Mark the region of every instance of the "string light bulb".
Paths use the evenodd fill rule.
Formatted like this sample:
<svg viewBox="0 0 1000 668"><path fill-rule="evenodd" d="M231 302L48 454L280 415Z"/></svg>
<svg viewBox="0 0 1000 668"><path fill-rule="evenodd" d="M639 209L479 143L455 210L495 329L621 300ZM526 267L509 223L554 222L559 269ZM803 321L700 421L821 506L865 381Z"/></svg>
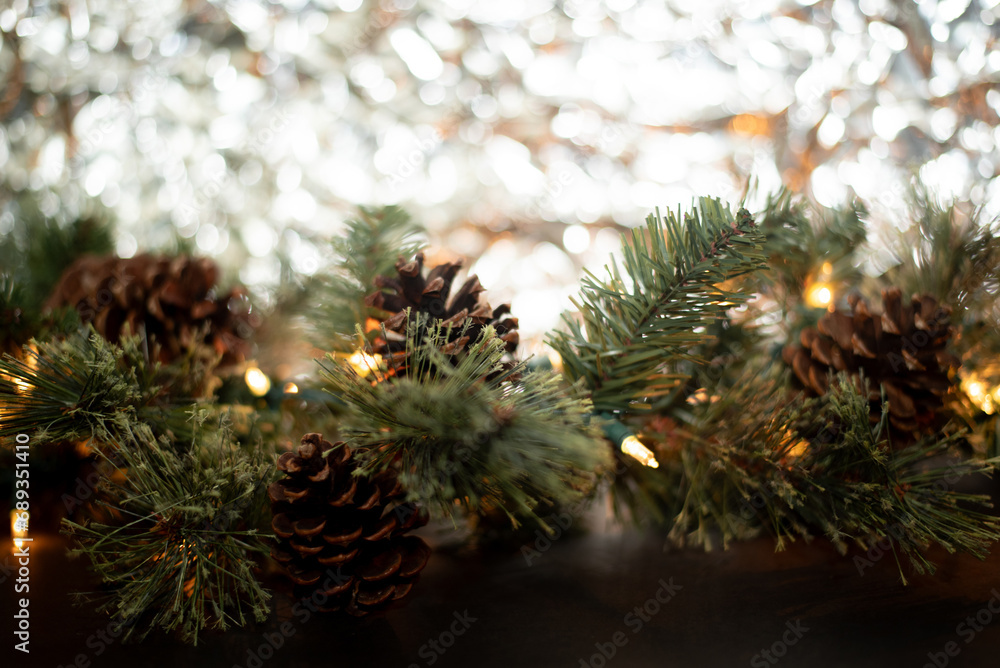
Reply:
<svg viewBox="0 0 1000 668"><path fill-rule="evenodd" d="M369 354L361 350L357 350L348 357L348 361L357 374L362 377L366 377L373 371L378 370L382 362L382 355L374 354Z"/></svg>
<svg viewBox="0 0 1000 668"><path fill-rule="evenodd" d="M829 284L822 282L815 282L808 287L805 296L805 300L808 305L813 308L827 308L833 303L833 290Z"/></svg>
<svg viewBox="0 0 1000 668"><path fill-rule="evenodd" d="M271 382L267 375L256 366L250 366L245 373L245 381L250 391L254 396L261 397L267 394L271 387Z"/></svg>
<svg viewBox="0 0 1000 668"><path fill-rule="evenodd" d="M963 379L961 384L964 391L975 404L979 406L982 411L990 415L996 412L998 404L1000 404L1000 387L996 388L991 392L987 384L974 375Z"/></svg>
<svg viewBox="0 0 1000 668"><path fill-rule="evenodd" d="M606 437L613 443L617 443L622 453L634 458L645 466L658 469L659 465L654 455L631 431L628 427L611 414L602 412L599 417L603 418L602 428Z"/></svg>
<svg viewBox="0 0 1000 668"><path fill-rule="evenodd" d="M27 519L28 515L27 511L12 510L10 513L11 531L15 547L19 550L23 547L24 541L28 534L28 523Z"/></svg>
<svg viewBox="0 0 1000 668"><path fill-rule="evenodd" d="M659 464L654 455L637 437L629 434L622 442L621 446L621 451L625 454L637 460L645 466L652 468L658 468Z"/></svg>

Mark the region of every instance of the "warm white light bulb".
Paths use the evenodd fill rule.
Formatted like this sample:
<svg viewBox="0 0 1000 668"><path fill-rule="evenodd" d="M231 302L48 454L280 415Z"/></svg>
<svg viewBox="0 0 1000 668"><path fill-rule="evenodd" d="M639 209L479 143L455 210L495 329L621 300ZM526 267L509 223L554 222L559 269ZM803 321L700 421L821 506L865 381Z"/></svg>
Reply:
<svg viewBox="0 0 1000 668"><path fill-rule="evenodd" d="M659 464L655 458L654 454L635 437L630 435L625 438L620 446L623 453L632 457L644 465L653 468L658 468Z"/></svg>
<svg viewBox="0 0 1000 668"><path fill-rule="evenodd" d="M265 373L256 367L249 367L245 374L245 381L252 394L259 397L267 394L271 386L270 380Z"/></svg>
<svg viewBox="0 0 1000 668"><path fill-rule="evenodd" d="M383 358L379 354L370 355L360 350L353 353L348 359L348 361L354 369L361 377L365 377L373 371L378 370Z"/></svg>
<svg viewBox="0 0 1000 668"><path fill-rule="evenodd" d="M805 297L806 302L810 307L817 308L823 308L827 307L832 303L833 297L833 293L829 285L822 283L814 283L807 291Z"/></svg>

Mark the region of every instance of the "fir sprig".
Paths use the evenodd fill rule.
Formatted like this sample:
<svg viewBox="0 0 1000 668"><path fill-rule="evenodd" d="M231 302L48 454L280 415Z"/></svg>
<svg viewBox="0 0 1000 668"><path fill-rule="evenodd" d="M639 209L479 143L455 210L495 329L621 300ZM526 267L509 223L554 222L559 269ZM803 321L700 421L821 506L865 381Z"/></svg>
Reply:
<svg viewBox="0 0 1000 668"><path fill-rule="evenodd" d="M267 617L269 596L254 576L253 554L264 552L262 537L257 534L253 519L261 510L273 467L259 454L249 454L237 446L226 421L209 430L203 423L208 413L194 415L196 442L183 453L163 440L157 440L147 425L137 425L130 440L110 454L99 453L105 467L101 482L100 519L80 524L64 519L64 529L76 546L72 554L85 556L108 590L84 595L85 600L94 598L123 625L125 638L140 640L155 628L178 631L182 640L196 644L201 630L208 627L223 629L246 623L251 616L259 621Z"/></svg>
<svg viewBox="0 0 1000 668"><path fill-rule="evenodd" d="M685 444L677 456L660 459L666 476L681 483L671 537L710 545L717 530L724 544L766 530L775 535L779 550L787 540L824 534L843 552L853 543L865 549L887 540L895 552L906 556L917 572L934 571L923 552L930 543L984 557L990 544L1000 539L1000 519L987 514L988 498L958 492L953 485L960 475L992 472L995 461L973 461L950 467L942 457L954 446L958 437L942 435L897 451L891 450L886 431L887 409L883 408L881 422L870 424L868 397L848 378L839 378L824 398L789 400L781 380L757 369L721 392L716 402L705 402L678 436Z"/></svg>
<svg viewBox="0 0 1000 668"><path fill-rule="evenodd" d="M144 420L154 426L157 433L180 437L188 436L183 412L190 402L173 392L181 370L149 362L139 337L125 336L117 346L108 342L91 329L82 330L61 340L34 343L26 348L24 360L5 356L0 361L0 440L24 432L36 432L49 441L95 438L98 443L111 443L127 439L136 424Z"/></svg>
<svg viewBox="0 0 1000 668"><path fill-rule="evenodd" d="M12 232L0 236L0 275L5 275L20 286L25 299L19 302L29 320L40 323L43 305L65 269L76 259L85 254L104 255L114 250L114 221L107 211L95 199L86 203L85 210L75 214L67 210L59 211L54 219L41 211L37 198L33 195L20 195L11 206L15 222ZM37 336L37 330L30 334Z"/></svg>
<svg viewBox="0 0 1000 668"><path fill-rule="evenodd" d="M306 316L312 324L319 345L326 350L351 351L356 350L357 342L352 338L356 325L364 323L369 308L364 303L365 296L373 290L377 276L391 273L399 257L413 257L424 245L418 238L423 229L413 222L405 211L394 205L378 209L361 207L357 218L347 221L345 234L331 242L331 249L338 260L334 273L317 275L307 288L309 295L309 310Z"/></svg>
<svg viewBox="0 0 1000 668"><path fill-rule="evenodd" d="M474 512L496 508L506 513L515 525L522 518L542 522L533 511L543 503L556 505L575 501L593 482L591 472L607 463L607 449L601 445L599 431L589 423L590 403L576 391L566 392L557 376L548 372L525 372L524 364L505 371L501 363L506 345L489 326L455 363L438 349L447 334L431 329L418 344L410 338L411 372L405 377L382 377L375 383L358 375L351 366L331 356L322 366L330 391L353 407L353 417L341 433L356 452L364 472L373 473L399 464L401 481L413 499L441 517L452 517L459 508Z"/></svg>
<svg viewBox="0 0 1000 668"><path fill-rule="evenodd" d="M823 209L786 190L768 196L763 209L757 216L759 227L766 239L765 248L772 271L759 275L782 287L782 293L776 296L786 312L800 302L803 286L816 275L824 264L829 264L826 280L854 284L862 278L854 255L868 237L864 219L866 211L860 203L856 202L838 209Z"/></svg>
<svg viewBox="0 0 1000 668"><path fill-rule="evenodd" d="M648 216L646 230L635 230L623 245L623 276L616 262L612 261L603 280L589 272L583 283L580 301L573 300L583 322L564 315L567 329L551 335L550 344L561 355L565 373L572 380L583 379L591 392L594 408L599 411L628 411L643 407L644 402L667 394L686 377L671 370L669 361L683 358L687 349L705 339L704 327L750 297L746 293L725 288L722 283L763 267L763 238L749 213L743 209L735 216L717 200L702 197L695 212Z"/></svg>

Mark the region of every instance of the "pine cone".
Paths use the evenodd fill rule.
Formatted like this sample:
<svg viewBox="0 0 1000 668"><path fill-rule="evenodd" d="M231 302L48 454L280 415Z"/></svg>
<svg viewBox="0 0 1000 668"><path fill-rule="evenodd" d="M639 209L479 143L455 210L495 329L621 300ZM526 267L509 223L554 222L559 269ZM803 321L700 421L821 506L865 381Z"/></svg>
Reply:
<svg viewBox="0 0 1000 668"><path fill-rule="evenodd" d="M943 398L955 386L948 370L959 366L959 360L945 350L953 331L949 325L951 310L928 295L915 296L905 306L898 287L882 291L883 309L882 314L872 313L866 301L856 296L850 297L851 313L828 312L819 321L817 327L807 327L800 334L800 346L785 346L783 357L804 387L816 396L826 394L829 383L828 372L848 372L860 382L860 372L868 381L873 423L881 418L881 385L889 402L889 421L896 428L894 441L905 443L925 434L935 432L949 420Z"/></svg>
<svg viewBox="0 0 1000 668"><path fill-rule="evenodd" d="M274 514L272 528L279 539L271 554L285 569L295 584L297 596L312 596L318 607L326 611L345 610L357 617L382 608L407 596L430 556L430 549L419 537L405 535L412 529L425 523L427 518L410 503L399 503L404 494L394 473L382 473L369 480L353 475L356 468L347 445L328 443L319 433L304 435L297 451L281 454L276 465L286 475L268 488Z"/></svg>
<svg viewBox="0 0 1000 668"><path fill-rule="evenodd" d="M509 317L510 309L508 303L492 309L483 296L484 289L475 275L468 278L449 301L448 297L455 276L462 266L462 261L442 264L431 269L426 278L422 274L424 255L419 252L412 261L406 262L401 258L396 264L397 277L377 276L375 285L380 289L366 297L366 304L389 315L378 319L384 326L387 334L386 339L378 338L373 345L373 352L382 356L397 375L405 375L406 341L409 326L426 328L433 319L452 327L442 351L448 354L460 353L477 340L485 327L492 325L501 339L505 342L507 353L513 353L519 342L517 318ZM471 325L463 334L462 327L467 317L472 319ZM407 309L411 310L407 320Z"/></svg>
<svg viewBox="0 0 1000 668"><path fill-rule="evenodd" d="M224 367L240 363L249 352L248 336L252 330L245 312L246 296L242 288L235 288L219 298L214 294L218 271L214 261L204 258L155 256L145 254L125 259L112 256L82 256L65 270L46 305L47 309L69 306L77 310L85 324L91 323L102 336L113 343L118 342L127 323L132 333L143 334L158 350L158 361L169 363L197 346L206 345L222 357L220 365Z"/></svg>

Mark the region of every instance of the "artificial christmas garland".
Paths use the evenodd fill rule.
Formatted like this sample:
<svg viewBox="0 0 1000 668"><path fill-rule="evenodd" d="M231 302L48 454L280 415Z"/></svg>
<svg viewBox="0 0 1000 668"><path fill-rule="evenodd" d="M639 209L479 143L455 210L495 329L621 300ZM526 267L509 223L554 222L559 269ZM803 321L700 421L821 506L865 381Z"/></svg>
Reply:
<svg viewBox="0 0 1000 668"><path fill-rule="evenodd" d="M38 441L87 441L103 463L93 515L65 524L77 550L91 560L119 617L127 613L138 639L154 627L176 630L193 642L202 628L241 624L264 613L267 595L250 564L265 552L285 568L300 595L322 593L328 610L363 615L409 596L430 551L413 530L426 519L499 514L513 527L529 520L544 528L547 512L610 493L624 518L661 525L675 541L711 546L771 531L779 542L823 534L842 550L889 540L920 570L933 570L923 551L931 542L982 556L1000 536L1000 521L985 512L986 500L943 483L955 473L990 473L988 404L958 397L958 365L999 346L987 296L999 273L997 243L988 224L967 231L956 252L975 260L927 292L928 262L917 272L893 271L879 312L855 292L873 293L851 268L862 241L859 209L838 213L817 227L805 207L781 195L758 216L703 198L691 212L656 214L624 239L621 262L585 279L576 312L548 340L561 359L561 374L515 360L518 326L505 307L489 308L477 278L470 276L448 300L460 263L443 263L425 275L415 228L399 209L365 210L333 248L340 262L294 297L326 357L317 383L288 384L280 402L217 393L218 362L231 352L213 344L231 339L230 305L207 290L216 280L206 261L159 258L146 278L113 295L130 332L94 317L91 330L45 336L18 358L0 360L0 438L32 430ZM337 439L291 433L282 415L304 408L292 424L333 414ZM49 304L85 305L90 297L70 293L67 278ZM828 300L817 306L802 295L822 277ZM250 412L265 424L235 432L232 418ZM754 324L777 312L782 325L777 336ZM270 499L271 519L244 512L264 510Z"/></svg>

